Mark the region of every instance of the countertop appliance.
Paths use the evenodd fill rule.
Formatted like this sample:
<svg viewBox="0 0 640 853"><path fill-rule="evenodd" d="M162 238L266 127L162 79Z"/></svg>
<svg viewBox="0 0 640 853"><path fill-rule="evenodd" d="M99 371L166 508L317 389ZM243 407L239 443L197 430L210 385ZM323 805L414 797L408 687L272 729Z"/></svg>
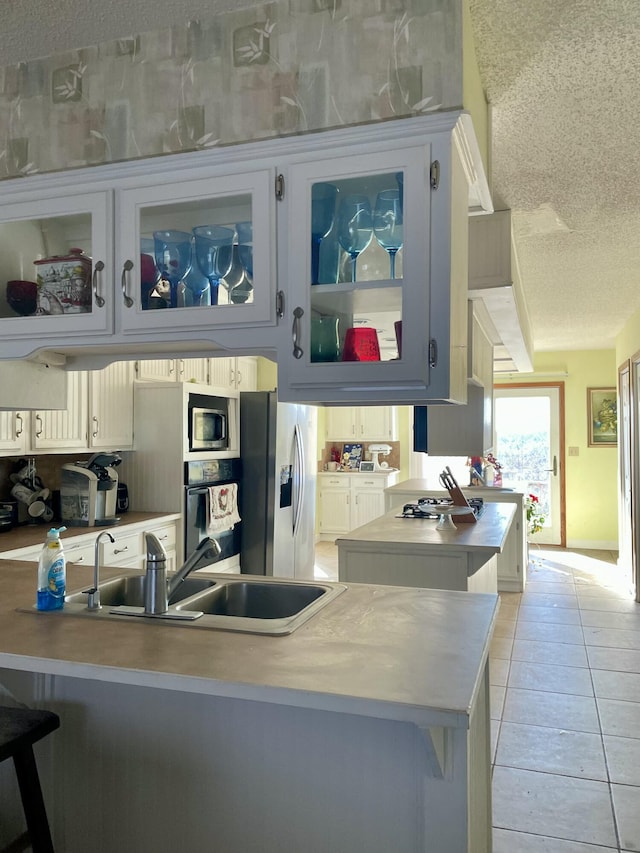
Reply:
<svg viewBox="0 0 640 853"><path fill-rule="evenodd" d="M60 490L61 518L68 526L97 526L117 523L119 519L116 515L118 476L116 468L121 462L121 457L114 453L99 452L94 454L87 462L68 463L61 466L61 486Z"/></svg>
<svg viewBox="0 0 640 853"><path fill-rule="evenodd" d="M242 520L241 551L241 572L300 579L312 579L314 575L315 488L317 425L317 414L314 407L293 404L279 403L275 392L246 392L240 394L240 443L243 474L240 513Z"/></svg>
<svg viewBox="0 0 640 853"><path fill-rule="evenodd" d="M230 459L214 459L184 462L184 475L185 499L184 507L185 556L193 553L204 538L210 536L216 539L221 549L221 553L213 568L216 572L237 569L242 522L237 523L229 530L210 532L209 527L210 514L209 503L212 488L235 484L240 488L241 463L238 458ZM207 563L203 563L200 568L206 567Z"/></svg>

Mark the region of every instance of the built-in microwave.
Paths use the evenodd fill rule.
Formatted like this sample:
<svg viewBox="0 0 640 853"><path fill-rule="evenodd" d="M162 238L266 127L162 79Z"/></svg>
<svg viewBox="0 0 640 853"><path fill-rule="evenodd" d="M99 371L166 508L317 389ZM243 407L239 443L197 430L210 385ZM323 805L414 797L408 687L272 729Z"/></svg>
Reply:
<svg viewBox="0 0 640 853"><path fill-rule="evenodd" d="M189 394L188 411L188 439L190 452L218 450L225 450L229 448L229 419L228 400L224 398L193 393Z"/></svg>

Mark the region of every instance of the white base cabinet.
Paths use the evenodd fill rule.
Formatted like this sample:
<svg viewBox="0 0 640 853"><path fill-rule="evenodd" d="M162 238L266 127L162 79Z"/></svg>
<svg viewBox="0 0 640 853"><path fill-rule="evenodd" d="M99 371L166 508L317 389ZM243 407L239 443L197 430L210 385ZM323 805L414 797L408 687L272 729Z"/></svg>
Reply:
<svg viewBox="0 0 640 853"><path fill-rule="evenodd" d="M391 472L387 474L371 474L321 473L317 475L318 491L318 534L320 539L333 539L336 535L345 534L385 514L385 488L398 481L399 472Z"/></svg>
<svg viewBox="0 0 640 853"><path fill-rule="evenodd" d="M147 532L154 533L162 543L167 553L167 569L170 573L177 568L176 550L178 538L179 513L163 515L147 521L139 521L129 524L125 521L118 525L106 528L74 528L83 531L74 536L72 528L62 536L63 548L67 562L93 567L95 556L95 541L100 532L107 529L115 540L112 544L106 535L99 543L99 561L101 566L117 567L141 570L145 569L146 549L144 534ZM31 546L0 552L0 558L30 562L38 561L44 541L45 529L43 525L42 529L43 543L36 546Z"/></svg>

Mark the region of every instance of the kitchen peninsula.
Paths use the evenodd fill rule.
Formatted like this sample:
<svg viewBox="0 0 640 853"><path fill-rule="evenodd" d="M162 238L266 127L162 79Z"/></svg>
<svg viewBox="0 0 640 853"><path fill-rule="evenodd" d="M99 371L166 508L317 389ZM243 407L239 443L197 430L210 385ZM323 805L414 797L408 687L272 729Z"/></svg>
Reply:
<svg viewBox="0 0 640 853"><path fill-rule="evenodd" d="M475 523L457 522L454 528L437 529L437 519L399 517L401 508L397 508L377 519L337 539L340 581L354 583L366 583L479 592L497 592L497 555L502 551L515 515L515 505L506 503L487 503Z"/></svg>
<svg viewBox="0 0 640 853"><path fill-rule="evenodd" d="M55 710L61 717L61 729L44 744L39 760L56 848L71 853L99 853L192 850L329 853L390 853L424 853L428 850L489 853L491 841L488 651L498 607L498 596L363 585L351 586L288 637L271 637L137 620L101 619L57 613L22 612L34 599L34 575L23 562L0 561L3 589L0 611L0 680L19 700ZM87 578L79 567L69 566L69 589L80 588ZM109 568L104 578L122 572Z"/></svg>

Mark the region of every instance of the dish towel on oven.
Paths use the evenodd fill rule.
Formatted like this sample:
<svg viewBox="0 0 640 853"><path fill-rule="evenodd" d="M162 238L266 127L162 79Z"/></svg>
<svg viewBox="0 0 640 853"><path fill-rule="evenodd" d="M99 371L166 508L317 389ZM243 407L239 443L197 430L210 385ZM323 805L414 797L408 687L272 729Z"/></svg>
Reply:
<svg viewBox="0 0 640 853"><path fill-rule="evenodd" d="M241 520L239 515L237 501L237 482L224 485L209 486L207 499L208 507L208 523L207 534L215 534L230 529Z"/></svg>

